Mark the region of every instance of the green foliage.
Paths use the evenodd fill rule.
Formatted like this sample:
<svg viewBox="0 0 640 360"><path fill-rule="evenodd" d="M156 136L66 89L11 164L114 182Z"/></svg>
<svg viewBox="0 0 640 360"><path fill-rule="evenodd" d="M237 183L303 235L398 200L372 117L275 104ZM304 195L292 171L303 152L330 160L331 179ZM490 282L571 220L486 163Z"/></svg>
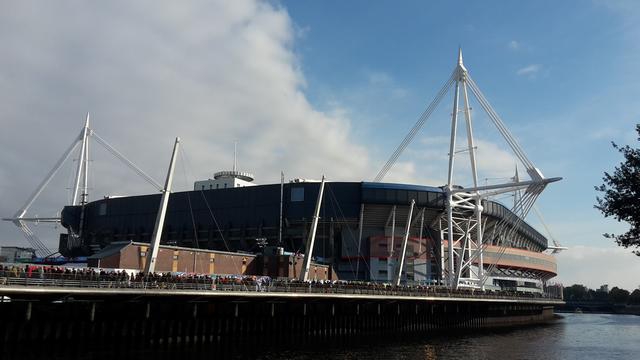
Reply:
<svg viewBox="0 0 640 360"><path fill-rule="evenodd" d="M626 304L629 297L630 296L629 291L615 287L610 290L609 295L609 299L611 303L618 304Z"/></svg>
<svg viewBox="0 0 640 360"><path fill-rule="evenodd" d="M613 234L604 234L605 237L614 239L617 244L626 248L631 247L635 248L634 253L640 256L640 220L640 206L638 206L638 199L640 199L640 148L633 148L627 145L622 147L612 142L613 147L621 153L622 153L625 159L620 165L616 167L613 174L605 173L603 178L604 184L595 187L595 189L603 194L602 197L596 197L597 205L594 206L603 213L605 217L612 217L619 221L627 222L631 227L626 233L617 235ZM636 129L639 136L638 140L640 141L640 124L637 124Z"/></svg>
<svg viewBox="0 0 640 360"><path fill-rule="evenodd" d="M588 293L589 299L590 300L598 301L603 302L607 302L608 300L608 293L604 291L595 290L589 289Z"/></svg>
<svg viewBox="0 0 640 360"><path fill-rule="evenodd" d="M583 301L588 299L588 288L583 285L577 284L572 285L572 286L564 288L563 295L564 300L569 301Z"/></svg>
<svg viewBox="0 0 640 360"><path fill-rule="evenodd" d="M608 293L604 291L590 289L583 285L579 284L575 284L568 287L564 287L563 292L564 300L571 302L604 302L613 304L617 304L640 305L640 288L636 289L632 292L616 287L612 288Z"/></svg>
<svg viewBox="0 0 640 360"><path fill-rule="evenodd" d="M635 289L629 296L628 300L628 304L633 305L640 305L640 289Z"/></svg>

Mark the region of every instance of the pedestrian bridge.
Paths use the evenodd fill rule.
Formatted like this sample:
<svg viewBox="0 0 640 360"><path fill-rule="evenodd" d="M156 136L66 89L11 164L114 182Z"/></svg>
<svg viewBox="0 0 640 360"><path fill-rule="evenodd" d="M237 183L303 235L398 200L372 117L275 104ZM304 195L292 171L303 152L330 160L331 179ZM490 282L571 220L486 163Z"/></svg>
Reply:
<svg viewBox="0 0 640 360"><path fill-rule="evenodd" d="M123 300L164 297L169 298L181 298L187 300L197 299L203 301L216 298L257 299L301 299L316 300L320 299L351 300L450 302L517 303L524 304L563 304L562 300L536 294L510 292L487 292L471 290L452 291L444 287L420 286L391 286L372 284L344 283L329 283L273 282L266 284L258 282L247 284L221 284L209 281L163 282L151 281L66 279L54 278L0 277L0 295L10 299L63 301L71 297L75 300L99 300L105 298Z"/></svg>
<svg viewBox="0 0 640 360"><path fill-rule="evenodd" d="M62 358L76 356L80 353L102 351L123 351L139 350L146 353L200 349L209 356L213 354L226 358L240 350L251 352L271 348L288 349L297 347L366 344L394 339L448 332L475 331L486 328L529 325L549 322L554 318L553 309L561 300L514 293L506 294L465 291L452 292L443 288L427 287L397 287L362 284L287 283L274 281L269 284L221 284L214 282L170 282L88 279L9 277L0 277L0 312L3 322L0 332L0 343L7 357L22 354L25 348L43 349L45 359L57 353ZM248 359L256 355L247 353Z"/></svg>

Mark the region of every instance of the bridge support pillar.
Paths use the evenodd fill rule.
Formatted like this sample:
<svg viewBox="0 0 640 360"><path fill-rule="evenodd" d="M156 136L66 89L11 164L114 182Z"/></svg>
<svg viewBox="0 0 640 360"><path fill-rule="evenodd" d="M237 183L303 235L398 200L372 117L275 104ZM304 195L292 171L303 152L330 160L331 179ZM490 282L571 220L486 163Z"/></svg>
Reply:
<svg viewBox="0 0 640 360"><path fill-rule="evenodd" d="M92 302L91 306L90 315L90 322L92 322L92 324L95 320L96 304L95 302Z"/></svg>
<svg viewBox="0 0 640 360"><path fill-rule="evenodd" d="M25 315L25 319L26 321L30 321L32 316L32 302L28 302L27 305Z"/></svg>

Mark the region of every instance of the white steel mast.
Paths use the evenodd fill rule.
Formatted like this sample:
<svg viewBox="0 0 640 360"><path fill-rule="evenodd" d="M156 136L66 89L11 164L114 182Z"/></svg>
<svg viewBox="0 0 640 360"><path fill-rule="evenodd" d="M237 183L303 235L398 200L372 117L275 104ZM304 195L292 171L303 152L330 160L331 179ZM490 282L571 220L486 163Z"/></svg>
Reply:
<svg viewBox="0 0 640 360"><path fill-rule="evenodd" d="M413 212L415 203L415 199L411 199L410 207L405 229L405 233L403 239L400 255L398 259L398 263L397 270L394 281L394 285L399 286L401 281L402 272L404 265L408 240L410 233Z"/></svg>
<svg viewBox="0 0 640 360"><path fill-rule="evenodd" d="M519 199L514 207L515 214L523 219L537 198L548 183L560 180L560 178L545 178L527 157L515 138L511 134L470 77L463 63L461 48L458 53L458 60L453 77L455 89L454 93L449 152L448 179L445 189L446 222L443 217L440 222L442 237L447 243L447 257L441 250L441 262L446 264L446 276L442 277L453 290L461 286L467 286L483 288L488 275L485 273L483 253L485 247L482 215L483 209L483 200L490 196L521 190L525 190L526 198ZM524 164L531 179L530 181L517 181L509 183L479 186L478 181L476 151L468 92L468 87L519 160ZM466 126L467 147L464 151L469 152L469 164L473 186L468 188L462 188L455 185L454 178L458 116L460 111L464 114ZM460 90L462 88L463 108L459 110Z"/></svg>
<svg viewBox="0 0 640 360"><path fill-rule="evenodd" d="M317 200L309 236L307 241L305 254L302 269L299 278L300 281L305 281L305 282L309 280L309 273L313 251L314 244L315 240L317 227L319 219L319 215L322 202L323 195L325 183L325 176L323 175L320 185L319 192Z"/></svg>
<svg viewBox="0 0 640 360"><path fill-rule="evenodd" d="M78 194L81 188L81 182L84 178L84 183L83 188L86 188L86 177L83 175L86 174L86 169L85 156L87 152L87 147L89 128L89 114L87 113L85 124L82 130L81 135L81 145L75 178L73 193L71 204L74 205L78 205Z"/></svg>
<svg viewBox="0 0 640 360"><path fill-rule="evenodd" d="M471 114L466 84L467 70L464 66L461 48L458 54L458 62L454 72L455 90L452 116L451 133L449 153L448 180L446 190L447 200L446 204L447 218L448 281L456 289L463 279L470 284L477 285L483 276L482 233L482 227L481 216L482 212L481 197L478 191L466 191L462 193L455 193L454 174L454 162L456 151L457 125L459 112L460 88L462 88L464 106L461 111L464 115L465 119L467 138L467 150L469 154L469 161L473 186L478 188L478 180ZM478 260L478 266L474 268L469 260L475 256ZM471 234L475 228L475 237ZM473 214L466 214L471 210ZM467 259L467 266L463 265ZM475 275L473 269L477 269Z"/></svg>
<svg viewBox="0 0 640 360"><path fill-rule="evenodd" d="M74 234L70 228L69 232L69 240L74 241L78 239L82 235L85 212L85 205L88 199L88 181L89 149L89 137L91 133L89 126L90 115L87 113L84 127L82 131L82 141L76 175L76 179L72 201L72 205L81 205L80 220L77 234ZM80 191L80 181L82 181L82 187ZM78 192L81 191L79 200L78 197Z"/></svg>
<svg viewBox="0 0 640 360"><path fill-rule="evenodd" d="M88 112L83 128L53 167L24 204L12 217L2 218L2 220L13 222L24 234L31 246L35 248L38 254L42 256L50 255L54 252L49 250L29 227L26 222L37 222L59 223L61 217L30 217L26 216L28 211L50 182L77 147L81 144L81 148L78 154L78 162L74 176L74 185L70 205L82 205L80 222L77 235L72 228L69 232L69 240L74 241L79 238L82 232L84 212L84 204L88 203L89 177L89 141L92 137L109 152L128 166L144 179L158 189L163 190L159 184L94 132L89 126L90 121Z"/></svg>
<svg viewBox="0 0 640 360"><path fill-rule="evenodd" d="M440 250L441 281L453 289L463 286L482 288L489 275L485 269L483 251L486 246L483 225L483 203L488 197L515 191L522 191L523 196L518 199L513 209L517 219L504 234L514 235L537 198L549 183L560 180L562 178L545 178L528 158L518 142L509 131L473 80L464 66L461 49L459 49L456 67L449 78L409 132L395 150L374 179L375 183L381 181L395 163L403 151L411 142L450 88L454 86L454 92L448 160L448 172L447 181L444 191L445 211L439 219L440 233L441 237ZM519 161L524 165L531 180L479 186L478 181L477 158L468 90L469 90ZM454 171L457 151L456 146L460 111L464 114L467 142L465 151L469 152L469 165L472 181L472 187L462 188L455 183ZM504 247L498 238L497 245ZM493 264L486 269L491 270Z"/></svg>
<svg viewBox="0 0 640 360"><path fill-rule="evenodd" d="M178 136L175 140L173 151L163 191L152 237L149 250L148 249L144 272L146 274L152 273L154 272L164 223L172 183L176 157L180 142L180 138Z"/></svg>
<svg viewBox="0 0 640 360"><path fill-rule="evenodd" d="M283 215L283 208L284 186L284 173L285 172L281 171L280 195L280 207L278 231L278 241L277 245L278 247L282 246L282 237Z"/></svg>

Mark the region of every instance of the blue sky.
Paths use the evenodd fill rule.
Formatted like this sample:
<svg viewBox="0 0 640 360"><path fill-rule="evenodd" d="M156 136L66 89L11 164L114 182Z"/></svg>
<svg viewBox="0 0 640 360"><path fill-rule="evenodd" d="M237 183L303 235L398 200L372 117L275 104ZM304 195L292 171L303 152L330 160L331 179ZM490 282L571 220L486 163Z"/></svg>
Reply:
<svg viewBox="0 0 640 360"><path fill-rule="evenodd" d="M93 4L62 0L53 4L25 0L0 3L0 40L4 50L0 62L0 147L0 215L11 215L22 204L82 125L86 112L91 111L94 130L158 180L163 177L174 136L181 135L187 160L174 186L188 190L192 183L232 164L233 141L239 140L239 167L255 172L257 183L278 182L281 168L288 177L318 178L323 172L332 180L371 180L454 69L459 45L471 75L538 168L547 176L563 176L564 181L550 185L537 204L556 238L571 249L558 256L560 280L567 285L579 282L595 288L604 283L632 288L639 286L640 258L602 238L601 233L624 231L625 226L603 218L593 207L603 172L612 169L621 159L609 142L635 143L634 126L640 115L636 97L640 89L640 6L634 1L446 1L197 1L186 3L118 0ZM451 99L450 93L388 175L388 181L441 185L444 178ZM154 191L93 146L90 200L109 195L149 193ZM483 177L509 178L516 164L476 103L472 103ZM68 200L72 166L68 164L33 206L30 215L54 216ZM1 244L25 242L10 223L0 225ZM56 247L55 229L36 227L47 244ZM534 216L527 220L539 226Z"/></svg>
<svg viewBox="0 0 640 360"><path fill-rule="evenodd" d="M639 263L639 259L622 252L600 235L605 232L622 232L626 226L604 219L593 207L596 195L593 186L601 183L602 172L611 170L622 158L611 148L610 141L626 144L635 142L634 124L638 122L640 113L635 96L640 88L637 65L640 55L638 44L640 7L631 2L546 1L526 2L397 2L341 1L315 2L283 1L284 5L299 30L299 41L294 45L307 81L306 94L315 106L326 109L338 106L351 115L353 132L367 138L377 155L383 157L397 145L453 68L457 47L462 45L466 67L537 166L548 176L563 176L564 182L552 184L539 200L538 205L554 235L562 244L591 254L586 258L581 254L567 260L569 273L560 277L564 282L589 281L590 287L608 279L599 274L597 280L577 276L580 261L586 266L593 261ZM438 131L431 118L421 133L425 136ZM377 90L371 80L374 76L384 78L386 88ZM628 288L640 285L617 278L609 281L622 281ZM560 272L564 270L564 256L560 256ZM450 107L450 97L441 106ZM393 96L393 89L401 92L401 96ZM420 151L420 146L414 144L411 150Z"/></svg>

